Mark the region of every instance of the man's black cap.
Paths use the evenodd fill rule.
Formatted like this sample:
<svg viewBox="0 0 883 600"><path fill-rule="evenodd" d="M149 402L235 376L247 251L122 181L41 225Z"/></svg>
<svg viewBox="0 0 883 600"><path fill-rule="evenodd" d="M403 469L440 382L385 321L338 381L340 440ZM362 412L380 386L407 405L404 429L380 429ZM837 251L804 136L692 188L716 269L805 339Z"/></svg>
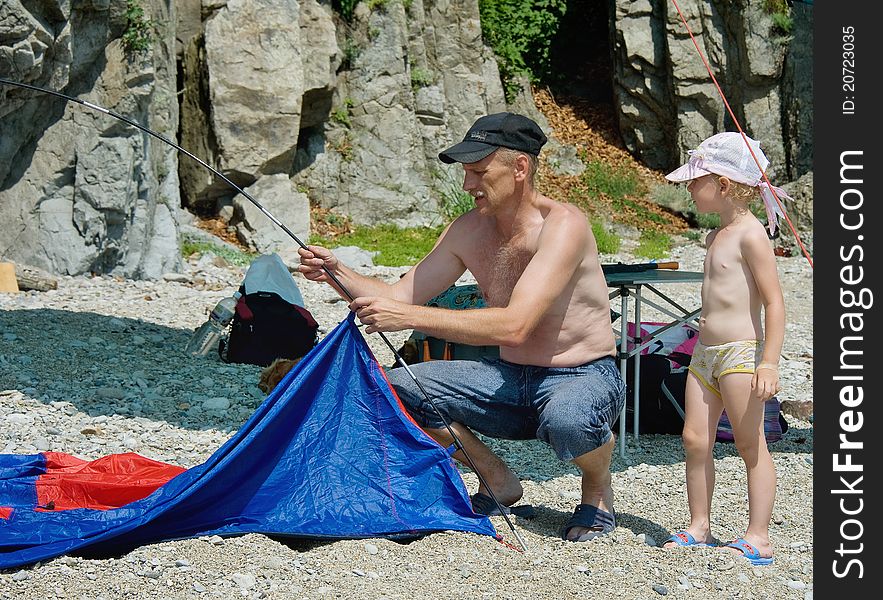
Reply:
<svg viewBox="0 0 883 600"><path fill-rule="evenodd" d="M472 163L480 161L501 146L537 156L548 139L536 122L520 114L508 112L503 112L480 117L470 128L461 142L440 153L438 158L445 163Z"/></svg>

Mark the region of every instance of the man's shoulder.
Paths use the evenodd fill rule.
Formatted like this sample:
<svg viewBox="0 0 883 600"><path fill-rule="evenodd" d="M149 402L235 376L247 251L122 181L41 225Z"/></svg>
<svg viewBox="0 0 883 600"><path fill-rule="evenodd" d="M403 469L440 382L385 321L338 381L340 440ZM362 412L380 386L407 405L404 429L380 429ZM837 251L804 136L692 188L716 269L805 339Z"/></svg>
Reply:
<svg viewBox="0 0 883 600"><path fill-rule="evenodd" d="M478 209L473 209L459 216L449 225L449 229L461 233L466 232L471 235L479 230L492 227L492 220L482 214Z"/></svg>
<svg viewBox="0 0 883 600"><path fill-rule="evenodd" d="M586 224L588 222L586 214L580 208L573 204L559 201L545 197L549 208L546 216L546 220L561 220L567 222Z"/></svg>

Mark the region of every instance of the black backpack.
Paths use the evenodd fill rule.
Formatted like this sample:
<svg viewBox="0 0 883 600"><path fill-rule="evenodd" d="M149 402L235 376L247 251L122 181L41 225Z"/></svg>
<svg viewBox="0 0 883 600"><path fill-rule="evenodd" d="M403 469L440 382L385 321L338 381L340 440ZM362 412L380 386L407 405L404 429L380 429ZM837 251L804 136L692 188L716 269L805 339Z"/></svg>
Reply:
<svg viewBox="0 0 883 600"><path fill-rule="evenodd" d="M285 301L277 293L260 291L246 295L242 285L239 290L243 295L239 298L234 316L231 322L229 336L219 344L219 354L226 363L245 363L266 366L277 358L295 359L304 356L316 345L318 337L318 324L307 309Z"/></svg>
<svg viewBox="0 0 883 600"><path fill-rule="evenodd" d="M673 373L671 361L663 355L655 354L641 355L640 370L639 413L639 432L643 434L680 434L683 429L683 419L671 400L662 393L663 382L683 411L684 403L684 389L686 378L686 369ZM634 414L633 398L634 388L634 359L629 359L627 363L626 391L626 431L633 432Z"/></svg>

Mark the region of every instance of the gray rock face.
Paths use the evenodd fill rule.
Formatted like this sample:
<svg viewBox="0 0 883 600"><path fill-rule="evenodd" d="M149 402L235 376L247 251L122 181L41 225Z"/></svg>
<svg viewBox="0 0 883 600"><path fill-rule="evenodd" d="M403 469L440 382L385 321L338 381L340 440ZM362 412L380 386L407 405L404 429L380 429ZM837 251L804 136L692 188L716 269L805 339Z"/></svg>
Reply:
<svg viewBox="0 0 883 600"><path fill-rule="evenodd" d="M304 78L297 0L232 0L208 15L204 23L204 33L191 41L186 62L185 112L182 121L182 146L203 150L202 157L240 186L251 185L261 174L286 173L293 159L299 129ZM218 198L229 197L235 192L224 181L218 181L200 165L189 161L181 167L184 189L192 207L211 206Z"/></svg>
<svg viewBox="0 0 883 600"><path fill-rule="evenodd" d="M524 81L519 95L507 106L495 58L483 41L477 0L358 3L349 23L333 12L329 0L138 0L153 28L142 53L122 43L138 30L127 20L125 0L47 1L5 0L0 5L0 76L73 95L108 108L175 141L180 107L180 145L225 175L227 181L147 134L108 115L47 95L0 84L0 257L60 273L102 272L149 279L179 269L180 224L186 212L219 214L249 247L264 253L291 249L293 240L235 189L242 188L305 242L309 234L309 203L343 212L359 224L427 225L440 223L440 207L460 187L461 167L439 163L437 153L460 139L477 116L509 109L531 115L554 137ZM685 0L679 4L744 130L762 142L773 166L767 175L779 186L812 170L811 6L795 2L793 38L783 41L761 3ZM615 92L622 134L628 148L652 168L673 169L703 137L735 128L675 8L658 0L617 0L610 20ZM558 173L577 174L583 168L571 149L552 139L546 150Z"/></svg>
<svg viewBox="0 0 883 600"><path fill-rule="evenodd" d="M340 73L330 119L322 126L303 131L294 165L295 179L321 207L338 209L360 224L393 223L403 226L437 223L439 190L446 178L439 174L444 167L436 158L439 151L462 136L477 116L506 109L502 86L494 58L482 41L476 0L425 3L415 0L405 12L404 6L394 2L373 10L362 4L358 5L353 23L342 29L349 58L348 68Z"/></svg>
<svg viewBox="0 0 883 600"><path fill-rule="evenodd" d="M796 178L811 168L811 84L803 83L811 77L811 13L803 6L793 11L796 46L804 49L788 53L789 45L776 30L761 3L687 0L679 3L689 31L671 3L620 0L616 2L614 25L615 97L620 106L620 128L628 147L650 167L664 170L676 167L686 159L686 151L716 132L738 130L688 32L694 36L741 127L749 135L761 141L772 164L768 176L781 182Z"/></svg>
<svg viewBox="0 0 883 600"><path fill-rule="evenodd" d="M58 273L77 274L91 271L137 278L154 278L181 267L177 237L179 199L176 150L115 118L47 94L0 85L0 256ZM73 3L64 1L29 3L12 0L0 5L0 77L58 91L106 108L174 140L178 118L172 32L158 33L144 53L135 52L123 46L121 39L127 25L125 0L113 0ZM173 8L160 0L144 3L157 21L173 19Z"/></svg>

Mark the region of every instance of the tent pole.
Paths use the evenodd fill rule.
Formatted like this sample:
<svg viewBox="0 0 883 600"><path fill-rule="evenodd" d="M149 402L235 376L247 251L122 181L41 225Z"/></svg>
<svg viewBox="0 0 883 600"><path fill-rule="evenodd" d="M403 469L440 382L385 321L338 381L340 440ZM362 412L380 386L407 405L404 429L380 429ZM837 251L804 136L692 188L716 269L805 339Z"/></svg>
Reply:
<svg viewBox="0 0 883 600"><path fill-rule="evenodd" d="M87 107L106 114L130 125L156 138L189 157L210 171L246 198L266 216L286 233L303 249L309 249L294 233L266 209L253 197L222 173L195 155L161 134L111 110L60 92L42 88L28 84L0 78L0 83L52 95ZM482 475L476 468L459 438L422 385L383 332L377 332L394 355L398 363L403 366L419 388L424 396L444 423L447 430L452 437L456 448L461 451L482 485L487 489L496 506L520 544L523 551L527 551L526 544L518 533L505 510ZM355 299L347 289L329 269L323 265L323 269L329 277L351 301Z"/></svg>

